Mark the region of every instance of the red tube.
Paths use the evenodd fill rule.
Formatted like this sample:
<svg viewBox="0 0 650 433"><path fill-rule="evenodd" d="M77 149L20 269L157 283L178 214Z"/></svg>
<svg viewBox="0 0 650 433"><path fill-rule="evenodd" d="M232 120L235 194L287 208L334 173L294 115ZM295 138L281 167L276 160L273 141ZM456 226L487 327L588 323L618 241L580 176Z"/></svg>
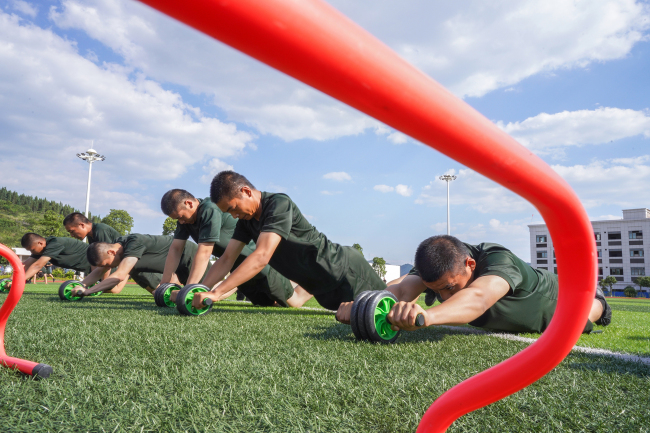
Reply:
<svg viewBox="0 0 650 433"><path fill-rule="evenodd" d="M22 264L17 255L5 245L0 244L0 254L8 260L13 268L12 283L11 288L4 302L0 308L0 365L17 370L29 375L34 375L43 378L48 378L53 369L47 364L41 364L34 362L8 356L5 351L4 339L6 324L11 313L17 304L23 294L25 283L25 272Z"/></svg>
<svg viewBox="0 0 650 433"><path fill-rule="evenodd" d="M417 432L443 432L458 417L505 397L536 381L560 363L570 351L584 328L593 299L596 282L596 251L593 231L585 210L568 184L545 163L468 105L411 65L378 40L327 4L319 0L140 0L147 4L409 135L497 182L530 201L543 216L555 244L560 290L555 316L546 331L535 343L511 358L459 384L438 398L423 417Z"/></svg>

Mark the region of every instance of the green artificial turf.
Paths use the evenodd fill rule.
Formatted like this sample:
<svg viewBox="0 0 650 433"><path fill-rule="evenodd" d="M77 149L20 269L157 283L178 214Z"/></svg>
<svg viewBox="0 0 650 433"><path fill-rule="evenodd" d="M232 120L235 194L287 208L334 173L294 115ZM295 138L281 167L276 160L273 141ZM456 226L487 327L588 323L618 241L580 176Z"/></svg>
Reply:
<svg viewBox="0 0 650 433"><path fill-rule="evenodd" d="M349 327L336 322L330 313L323 311L252 307L246 304L226 301L217 305L212 313L199 317L180 317L174 309L157 309L150 294L130 285L119 295L105 295L76 302L59 302L55 285L31 285L8 322L5 347L10 355L50 364L55 372L46 380L34 380L7 369L0 369L0 432L206 432L413 432L426 408L448 388L522 350L528 344L481 335L469 335L433 327L401 335L398 343L390 346L356 342ZM451 432L566 432L648 432L650 424L650 367L600 356L572 353L552 372L523 391L459 419L451 426ZM636 340L624 337L638 335L634 326L625 333L622 323L612 342L638 352ZM639 314L648 322L649 312L620 310L624 313ZM636 309L637 305L623 303L622 307Z"/></svg>

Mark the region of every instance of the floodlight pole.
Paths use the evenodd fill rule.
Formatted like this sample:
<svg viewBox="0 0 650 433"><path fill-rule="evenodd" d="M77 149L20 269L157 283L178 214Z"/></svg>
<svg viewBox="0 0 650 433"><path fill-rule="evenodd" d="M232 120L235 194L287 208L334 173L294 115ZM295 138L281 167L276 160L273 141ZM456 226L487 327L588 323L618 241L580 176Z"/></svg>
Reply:
<svg viewBox="0 0 650 433"><path fill-rule="evenodd" d="M91 181L92 165L93 162L106 160L104 156L98 154L95 150L91 148L84 153L77 154L77 157L86 161L89 163L89 168L87 186L87 194L86 198L85 215L87 219L89 215L89 202Z"/></svg>
<svg viewBox="0 0 650 433"><path fill-rule="evenodd" d="M447 235L450 235L450 194L449 185L451 181L455 180L458 177L454 175L444 175L439 177L440 180L446 181L447 185Z"/></svg>

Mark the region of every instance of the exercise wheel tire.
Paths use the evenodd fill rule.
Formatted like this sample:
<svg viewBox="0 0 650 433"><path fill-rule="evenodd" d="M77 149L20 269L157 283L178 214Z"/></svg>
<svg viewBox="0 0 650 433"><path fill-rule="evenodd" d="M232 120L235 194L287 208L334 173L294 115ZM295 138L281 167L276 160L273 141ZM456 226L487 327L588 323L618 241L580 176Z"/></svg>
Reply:
<svg viewBox="0 0 650 433"><path fill-rule="evenodd" d="M79 288L84 289L83 285L77 280L69 280L64 282L60 285L58 293L61 300L65 300L72 301L80 300L83 296L73 296L72 291Z"/></svg>
<svg viewBox="0 0 650 433"><path fill-rule="evenodd" d="M171 294L173 290L180 290L182 286L172 283L164 283L159 285L156 289L153 294L155 302L158 307L174 307L177 305L171 301Z"/></svg>
<svg viewBox="0 0 650 433"><path fill-rule="evenodd" d="M358 321L358 313L360 305L363 299L367 298L369 296L375 292L369 291L364 291L358 295L354 301L353 305L351 309L350 318L350 323L353 333L357 340L363 340L359 329Z"/></svg>
<svg viewBox="0 0 650 433"><path fill-rule="evenodd" d="M208 287L200 284L192 284L183 287L177 294L176 303L177 309L182 315L195 316L199 316L205 314L211 309L212 305L208 305L203 308L199 309L194 308L192 305L193 298L195 293L205 292L209 291Z"/></svg>
<svg viewBox="0 0 650 433"><path fill-rule="evenodd" d="M2 278L4 279L0 279L0 293L8 293L10 290L11 283L12 279L10 278Z"/></svg>
<svg viewBox="0 0 650 433"><path fill-rule="evenodd" d="M401 331L393 331L390 324L387 320L387 316L393 306L398 302L396 297L390 292L384 290L379 292L367 300L363 317L365 320L366 330L369 341L387 344L392 343L397 339Z"/></svg>
<svg viewBox="0 0 650 433"><path fill-rule="evenodd" d="M371 291L367 296L360 300L358 309L356 313L356 320L358 331L362 340L369 341L369 335L367 329L365 318L365 313L366 307L370 299L375 296L379 292L375 291Z"/></svg>

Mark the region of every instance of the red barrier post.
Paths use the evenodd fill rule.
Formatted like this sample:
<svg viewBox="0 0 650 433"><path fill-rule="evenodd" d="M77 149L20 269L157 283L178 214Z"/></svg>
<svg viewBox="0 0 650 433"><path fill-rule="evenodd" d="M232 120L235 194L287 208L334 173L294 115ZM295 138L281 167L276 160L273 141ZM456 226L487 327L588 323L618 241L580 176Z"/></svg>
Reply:
<svg viewBox="0 0 650 433"><path fill-rule="evenodd" d="M25 272L22 263L16 254L5 245L0 244L0 254L8 260L13 268L12 283L11 288L4 302L0 308L0 365L9 368L18 370L23 373L43 378L47 378L52 372L52 367L48 365L34 362L18 358L11 357L6 354L4 340L5 330L8 319L13 310L19 301L23 293L25 284Z"/></svg>
<svg viewBox="0 0 650 433"><path fill-rule="evenodd" d="M422 419L417 432L442 432L458 417L505 397L534 382L554 368L569 353L585 326L596 286L596 251L592 228L584 208L568 184L544 162L514 140L478 112L401 58L385 45L322 0L140 0L147 4L357 109L430 146L506 187L531 202L543 216L555 244L560 290L555 316L546 331L535 343L511 358L459 384L437 399Z"/></svg>

